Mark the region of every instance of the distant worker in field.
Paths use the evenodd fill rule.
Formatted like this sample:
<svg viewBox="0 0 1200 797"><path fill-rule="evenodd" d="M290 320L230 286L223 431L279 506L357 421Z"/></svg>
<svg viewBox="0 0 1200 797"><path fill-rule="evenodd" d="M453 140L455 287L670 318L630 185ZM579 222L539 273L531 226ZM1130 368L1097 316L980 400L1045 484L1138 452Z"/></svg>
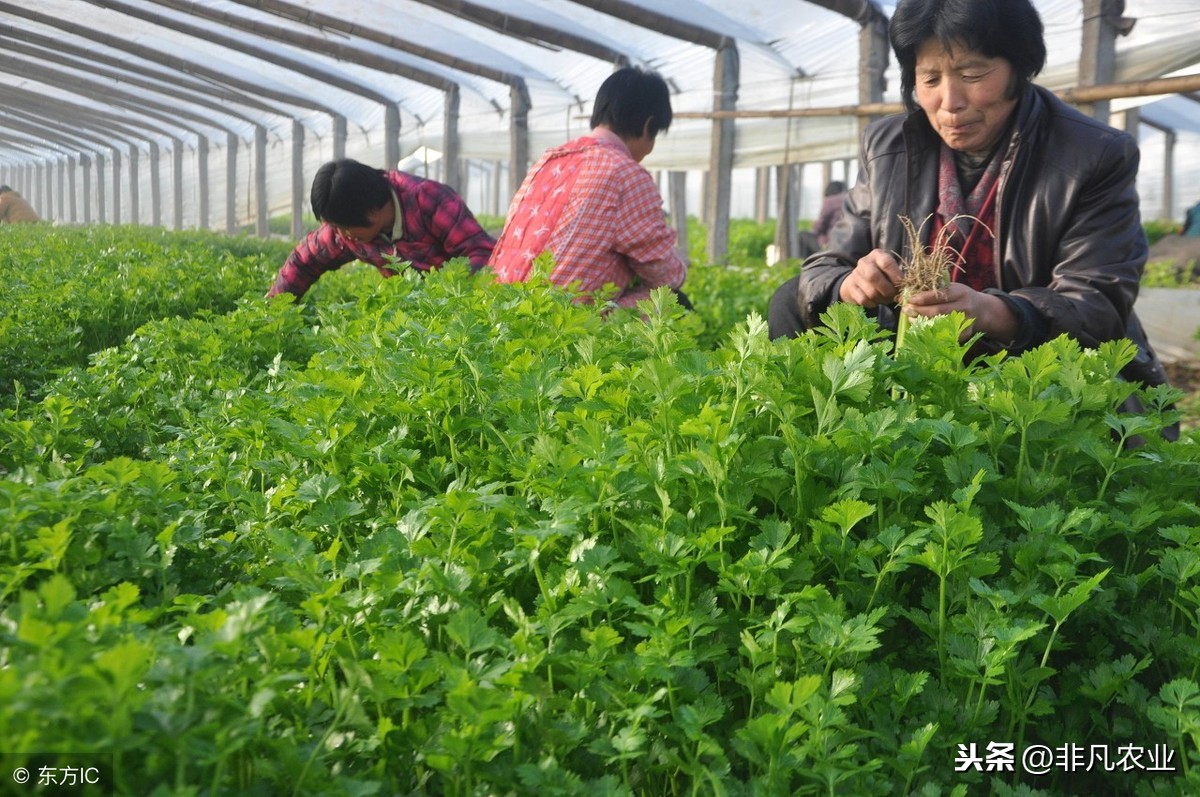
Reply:
<svg viewBox="0 0 1200 797"><path fill-rule="evenodd" d="M7 185L0 185L0 223L31 223L41 221L39 216L31 205L17 192Z"/></svg>
<svg viewBox="0 0 1200 797"><path fill-rule="evenodd" d="M687 265L675 250L676 234L666 221L660 193L650 173L639 164L653 150L657 135L667 130L673 118L668 86L660 75L631 66L615 71L599 87L590 121L592 132L546 151L527 176L511 204L505 225L489 263L501 283L527 280L533 260L549 249L556 262L549 278L554 283L588 298L608 284L616 287L615 303L631 308L658 286L673 288L684 307L690 306L679 290L687 276Z"/></svg>
<svg viewBox="0 0 1200 797"><path fill-rule="evenodd" d="M810 231L802 231L800 235L800 257L806 258L825 248L828 244L832 228L842 216L844 211L843 205L846 192L846 184L838 179L827 184L821 207Z"/></svg>
<svg viewBox="0 0 1200 797"><path fill-rule="evenodd" d="M447 260L458 257L468 258L473 273L486 265L495 241L483 230L459 194L445 184L399 171L376 169L350 159L327 162L318 169L311 187L312 212L323 223L297 245L282 267L267 296L290 292L300 298L321 275L356 260L371 264L386 278L397 274L398 263L407 263L420 272L441 267Z"/></svg>
<svg viewBox="0 0 1200 797"><path fill-rule="evenodd" d="M845 194L847 190L845 182L838 180L833 180L827 186L819 214L813 226L813 231L816 236L818 245L823 248L828 244L830 233L837 222L843 215Z"/></svg>
<svg viewBox="0 0 1200 797"><path fill-rule="evenodd" d="M1180 234L1187 237L1200 237L1200 202L1197 202L1186 211L1185 220L1183 227Z"/></svg>
<svg viewBox="0 0 1200 797"><path fill-rule="evenodd" d="M901 95L909 112L871 122L862 135L860 171L826 249L808 258L799 274L777 290L770 302L768 322L771 337L795 336L822 323L820 317L835 301L860 305L886 329L896 330L899 313L930 318L960 311L971 324L965 335L982 334L977 349L1019 353L1064 334L1088 348L1125 337L1137 344L1137 356L1121 372L1125 379L1148 387L1166 383L1166 370L1153 351L1133 307L1148 254L1135 185L1140 152L1133 136L1091 119L1031 81L1046 61L1042 21L1030 0L899 0L888 29L900 69ZM939 288L916 291L901 302L906 278L900 261L913 258L902 219L923 227L922 249L948 227L950 263Z"/></svg>

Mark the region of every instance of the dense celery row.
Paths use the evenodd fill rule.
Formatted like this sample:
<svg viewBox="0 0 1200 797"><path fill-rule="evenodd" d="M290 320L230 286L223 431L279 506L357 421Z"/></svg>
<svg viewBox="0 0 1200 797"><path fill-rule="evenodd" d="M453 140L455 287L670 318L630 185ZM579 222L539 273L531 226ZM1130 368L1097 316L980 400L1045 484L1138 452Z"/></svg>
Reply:
<svg viewBox="0 0 1200 797"><path fill-rule="evenodd" d="M195 273L211 261L232 263L228 299L171 310L144 300L133 328L101 343L0 417L0 733L11 754L98 754L109 764L117 795L947 794L1189 794L1200 788L1200 439L1161 443L1171 391L1145 395L1146 416L1115 412L1132 387L1113 377L1133 352L1122 342L1085 352L1064 338L1019 357L963 365L959 318L914 324L898 352L856 308L838 308L825 331L772 344L759 316L770 280L714 268L694 272L692 315L663 293L638 314L577 305L545 282L499 286L458 266L427 276L381 280L365 269L327 277L304 306L261 298L278 257L205 249L186 238L153 244ZM35 319L39 274L70 248L27 246L13 318ZM105 294L82 279L54 307L119 307L123 276ZM130 232L105 258L114 274L148 248ZM1038 776L1027 753L1042 746L1064 759ZM1109 762L1072 766L1077 751Z"/></svg>

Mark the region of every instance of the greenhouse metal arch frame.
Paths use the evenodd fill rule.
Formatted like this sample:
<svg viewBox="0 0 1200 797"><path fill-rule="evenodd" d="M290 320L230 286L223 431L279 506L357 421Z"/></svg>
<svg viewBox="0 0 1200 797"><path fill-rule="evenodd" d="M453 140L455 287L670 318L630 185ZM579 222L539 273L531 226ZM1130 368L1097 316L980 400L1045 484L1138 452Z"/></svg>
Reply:
<svg viewBox="0 0 1200 797"><path fill-rule="evenodd" d="M708 228L708 257L719 263L727 248L735 171L755 174L755 215L778 217L780 250L788 255L803 206L802 165L817 164L824 182L837 163L848 177L860 130L870 118L899 108L886 37L889 6L869 0L794 0L674 2L663 0L503 0L486 6L464 0L385 0L369 6L341 0L4 0L0 2L0 68L7 76L0 127L0 179L24 193L45 217L64 223L161 223L168 210L173 226L268 232L271 215L290 214L290 234L301 233L308 181L321 161L346 156L388 167L415 152L435 153L434 175L461 190L471 203L500 213L538 152L584 131L595 89L612 68L634 63L658 70L672 87L677 119L645 165L668 176L670 211L683 232L691 174ZM1200 11L1188 0L1039 0L1052 60L1039 80L1095 115L1161 137L1162 156L1150 169L1150 199L1166 218L1176 214L1178 171L1200 162L1200 103L1180 98L1164 112L1144 99L1150 90L1183 98L1200 89L1200 46L1189 32L1200 28ZM471 163L490 176L491 186L468 185ZM224 196L223 213L214 212L213 193Z"/></svg>

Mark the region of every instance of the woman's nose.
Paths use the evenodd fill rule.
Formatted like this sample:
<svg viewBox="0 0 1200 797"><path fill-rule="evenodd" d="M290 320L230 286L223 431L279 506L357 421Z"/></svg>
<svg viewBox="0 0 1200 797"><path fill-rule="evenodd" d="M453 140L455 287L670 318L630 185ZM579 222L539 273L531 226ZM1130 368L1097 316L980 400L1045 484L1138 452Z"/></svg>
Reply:
<svg viewBox="0 0 1200 797"><path fill-rule="evenodd" d="M966 107L966 96L961 85L956 80L945 80L942 84L941 89L942 95L941 102L943 109L952 112L958 111Z"/></svg>

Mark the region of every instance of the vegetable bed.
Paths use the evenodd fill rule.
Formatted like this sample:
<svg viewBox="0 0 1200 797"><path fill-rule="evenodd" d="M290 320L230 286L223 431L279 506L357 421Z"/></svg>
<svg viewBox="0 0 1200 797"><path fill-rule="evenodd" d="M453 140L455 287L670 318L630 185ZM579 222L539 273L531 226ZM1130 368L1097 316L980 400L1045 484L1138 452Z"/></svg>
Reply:
<svg viewBox="0 0 1200 797"><path fill-rule="evenodd" d="M261 300L275 262L246 280L231 309L155 319L0 413L0 732L9 753L102 754L118 794L148 795L1192 794L1200 779L1200 433L1168 445L1158 437L1179 391L1150 391L1144 417L1114 413L1132 387L1114 377L1133 352L1125 342L1086 352L1063 338L1019 357L963 366L958 317L914 324L898 354L856 308L836 307L828 329L785 343L769 343L761 317L746 317L723 272L698 274L691 295L702 312L686 315L663 292L639 314L577 306L542 281L500 287L457 266L427 276L380 280L363 269L326 277L305 306ZM1062 755L1062 763L1035 775L1026 750ZM1113 767L1073 762L1103 749Z"/></svg>

